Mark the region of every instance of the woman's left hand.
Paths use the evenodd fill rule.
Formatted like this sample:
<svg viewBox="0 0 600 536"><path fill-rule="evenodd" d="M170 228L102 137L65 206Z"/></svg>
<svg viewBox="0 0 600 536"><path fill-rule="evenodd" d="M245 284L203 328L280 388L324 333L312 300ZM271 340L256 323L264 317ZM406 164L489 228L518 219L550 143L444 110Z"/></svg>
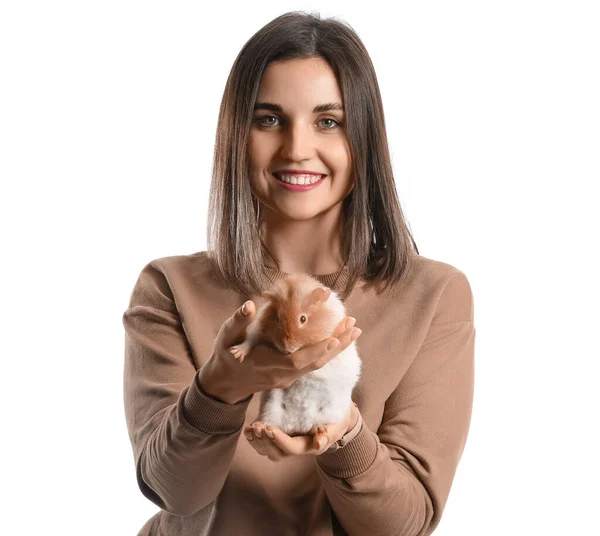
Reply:
<svg viewBox="0 0 600 536"><path fill-rule="evenodd" d="M292 437L273 425L265 426L263 422L257 421L244 428L243 432L246 438L259 455L267 456L272 461L278 461L291 455L319 455L326 451L333 443L339 439L357 422L358 416L356 407L352 404L343 420L338 423L329 424L316 427L312 430L315 434ZM319 441L323 442L320 446Z"/></svg>

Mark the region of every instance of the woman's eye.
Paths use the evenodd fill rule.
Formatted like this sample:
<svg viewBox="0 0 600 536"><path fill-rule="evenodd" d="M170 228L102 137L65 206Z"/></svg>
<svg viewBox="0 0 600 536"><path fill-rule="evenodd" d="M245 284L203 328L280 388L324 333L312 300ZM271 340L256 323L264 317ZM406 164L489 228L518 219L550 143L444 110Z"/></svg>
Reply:
<svg viewBox="0 0 600 536"><path fill-rule="evenodd" d="M268 116L262 116L255 119L261 126L268 127L279 126L280 119L275 116L270 115ZM340 127L341 123L331 118L324 118L319 121L325 130L332 130L336 129Z"/></svg>
<svg viewBox="0 0 600 536"><path fill-rule="evenodd" d="M278 120L278 118L274 116L263 116L259 118L258 117L258 121L261 125L266 126L274 126L273 123L266 123L265 120L273 119Z"/></svg>
<svg viewBox="0 0 600 536"><path fill-rule="evenodd" d="M320 121L326 122L324 121L330 121L332 122L331 126L327 126L324 128L331 130L336 128L341 124L336 121L336 120L329 118L325 118Z"/></svg>

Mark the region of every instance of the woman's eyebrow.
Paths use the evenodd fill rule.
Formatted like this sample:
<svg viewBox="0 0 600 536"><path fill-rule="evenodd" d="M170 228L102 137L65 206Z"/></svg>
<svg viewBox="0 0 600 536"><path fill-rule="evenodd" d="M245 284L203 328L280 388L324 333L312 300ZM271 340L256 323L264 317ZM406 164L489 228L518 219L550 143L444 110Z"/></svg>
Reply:
<svg viewBox="0 0 600 536"><path fill-rule="evenodd" d="M339 110L344 111L342 104L338 102L332 103L327 103L318 105L313 108L313 113L320 113L329 111L334 110ZM257 102L254 107L254 111L259 110L268 110L282 113L283 111L281 106L273 103L263 102Z"/></svg>

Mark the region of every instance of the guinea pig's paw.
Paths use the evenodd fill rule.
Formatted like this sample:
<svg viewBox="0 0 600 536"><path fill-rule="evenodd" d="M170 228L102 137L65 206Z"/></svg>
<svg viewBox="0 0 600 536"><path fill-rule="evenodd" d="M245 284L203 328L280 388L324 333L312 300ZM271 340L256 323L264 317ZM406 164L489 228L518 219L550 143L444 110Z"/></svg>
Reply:
<svg viewBox="0 0 600 536"><path fill-rule="evenodd" d="M311 431L311 435L325 434L326 436L327 432L327 427L324 425L316 425L312 427Z"/></svg>
<svg viewBox="0 0 600 536"><path fill-rule="evenodd" d="M248 353L246 348L242 345L237 345L229 348L230 354L231 352L234 357L234 358L239 359L240 363L243 362L243 361L247 354Z"/></svg>
<svg viewBox="0 0 600 536"><path fill-rule="evenodd" d="M315 425L311 430L310 435L312 435L318 444L321 438L325 438L327 441L327 427L324 425Z"/></svg>

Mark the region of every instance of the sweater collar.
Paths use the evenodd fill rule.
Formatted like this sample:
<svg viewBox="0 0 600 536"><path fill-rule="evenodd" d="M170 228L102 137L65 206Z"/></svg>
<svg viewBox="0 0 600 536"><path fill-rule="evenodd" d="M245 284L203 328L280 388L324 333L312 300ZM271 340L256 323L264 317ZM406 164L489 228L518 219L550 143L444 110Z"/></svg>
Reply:
<svg viewBox="0 0 600 536"><path fill-rule="evenodd" d="M342 269L336 272L328 274L308 274L316 279L332 290L336 292L344 288L349 279L349 271L346 264ZM272 282L290 275L287 273L274 268L268 267L265 266L264 272L268 280Z"/></svg>

